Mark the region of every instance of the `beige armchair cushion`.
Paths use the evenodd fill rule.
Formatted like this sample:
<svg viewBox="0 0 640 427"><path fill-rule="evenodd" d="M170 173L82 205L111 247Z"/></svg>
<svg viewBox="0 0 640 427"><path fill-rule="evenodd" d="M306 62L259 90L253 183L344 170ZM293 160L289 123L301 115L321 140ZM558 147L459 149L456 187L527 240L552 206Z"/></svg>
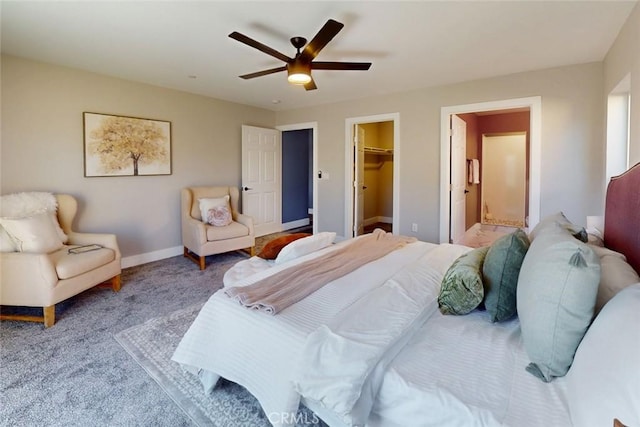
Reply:
<svg viewBox="0 0 640 427"><path fill-rule="evenodd" d="M221 227L212 226L208 225L206 228L207 241L214 241L237 238L238 237L249 236L249 229L245 226L236 222L233 222L227 226Z"/></svg>
<svg viewBox="0 0 640 427"><path fill-rule="evenodd" d="M97 250L74 254L69 252L69 249L78 246L66 246L61 249L50 254L50 256L55 267L56 272L59 279L68 279L79 275L109 263L115 260L115 252L108 248L102 248Z"/></svg>

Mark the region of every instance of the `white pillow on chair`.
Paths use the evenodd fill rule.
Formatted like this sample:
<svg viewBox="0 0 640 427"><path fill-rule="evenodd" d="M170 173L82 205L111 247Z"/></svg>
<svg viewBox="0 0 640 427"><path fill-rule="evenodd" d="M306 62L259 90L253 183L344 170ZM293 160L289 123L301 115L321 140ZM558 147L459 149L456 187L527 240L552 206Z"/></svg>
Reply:
<svg viewBox="0 0 640 427"><path fill-rule="evenodd" d="M220 198L202 198L198 199L201 216L201 220L206 223L208 217L208 213L210 209L218 207L223 206L229 207L229 202L230 196L226 195Z"/></svg>
<svg viewBox="0 0 640 427"><path fill-rule="evenodd" d="M15 244L9 235L4 229L1 225L0 227L0 252L16 252L17 250Z"/></svg>
<svg viewBox="0 0 640 427"><path fill-rule="evenodd" d="M0 223L14 243L18 252L39 253L49 253L61 248L63 244L49 213L45 212L34 216L23 218L0 218Z"/></svg>

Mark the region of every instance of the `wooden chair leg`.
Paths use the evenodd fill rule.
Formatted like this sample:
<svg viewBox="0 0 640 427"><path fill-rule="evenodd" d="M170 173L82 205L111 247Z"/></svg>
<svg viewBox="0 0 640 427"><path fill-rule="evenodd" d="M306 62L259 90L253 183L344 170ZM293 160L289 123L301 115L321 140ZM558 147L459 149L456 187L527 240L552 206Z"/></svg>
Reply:
<svg viewBox="0 0 640 427"><path fill-rule="evenodd" d="M55 322L55 305L50 305L52 306L43 307L43 320L45 328L47 328L53 326Z"/></svg>
<svg viewBox="0 0 640 427"><path fill-rule="evenodd" d="M197 254L192 252L186 247L184 247L183 256L191 260L199 266L200 270L204 270L206 267L205 260L206 256L201 256Z"/></svg>
<svg viewBox="0 0 640 427"><path fill-rule="evenodd" d="M253 246L249 248L249 253L251 257L255 256L255 246Z"/></svg>
<svg viewBox="0 0 640 427"><path fill-rule="evenodd" d="M53 306L43 307L43 316L37 316L18 314L0 314L0 320L23 321L43 323L46 328L53 326L55 322L55 305L51 305Z"/></svg>
<svg viewBox="0 0 640 427"><path fill-rule="evenodd" d="M111 286L113 291L115 292L119 292L121 289L121 275L115 275L111 280Z"/></svg>

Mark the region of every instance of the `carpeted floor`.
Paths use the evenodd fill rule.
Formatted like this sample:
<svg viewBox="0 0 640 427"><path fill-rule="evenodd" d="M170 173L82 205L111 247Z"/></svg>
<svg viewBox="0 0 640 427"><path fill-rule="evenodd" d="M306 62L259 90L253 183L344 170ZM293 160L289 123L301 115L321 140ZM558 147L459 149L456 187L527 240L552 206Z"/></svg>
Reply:
<svg viewBox="0 0 640 427"><path fill-rule="evenodd" d="M208 297L221 287L224 272L238 261L248 258L248 253L238 251L207 257L207 269L201 272L192 261L179 256L123 270L121 291L117 294L106 288L91 289L56 306L56 325L47 329L37 323L6 321L0 322L0 426L167 426L176 427L193 425L193 422L117 342L114 337L122 331L150 320L167 316L181 309L204 303ZM222 419L218 425L250 425ZM260 237L257 243L263 245L276 235ZM13 311L15 307L2 307L3 311ZM301 231L297 228L280 234ZM33 314L42 314L40 309Z"/></svg>
<svg viewBox="0 0 640 427"><path fill-rule="evenodd" d="M201 272L193 262L180 256L123 270L122 290L118 293L102 288L91 289L56 307L57 323L46 330L41 324L24 322L6 321L0 322L0 426L169 426L174 427L194 425L192 421L118 343L114 338L115 334L154 318L165 316L204 301L221 286L224 272L239 260L246 259L248 255L240 251L207 257L207 269ZM235 425L221 420L220 425Z"/></svg>

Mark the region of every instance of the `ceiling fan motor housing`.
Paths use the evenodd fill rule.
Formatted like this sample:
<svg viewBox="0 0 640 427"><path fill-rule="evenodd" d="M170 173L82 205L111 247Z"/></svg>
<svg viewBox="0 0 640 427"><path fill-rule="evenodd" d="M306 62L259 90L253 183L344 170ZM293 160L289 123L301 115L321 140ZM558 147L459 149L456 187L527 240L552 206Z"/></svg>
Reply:
<svg viewBox="0 0 640 427"><path fill-rule="evenodd" d="M297 49L297 57L300 53L300 49L301 49L306 45L307 41L307 39L303 37L292 37L290 40L291 44Z"/></svg>

